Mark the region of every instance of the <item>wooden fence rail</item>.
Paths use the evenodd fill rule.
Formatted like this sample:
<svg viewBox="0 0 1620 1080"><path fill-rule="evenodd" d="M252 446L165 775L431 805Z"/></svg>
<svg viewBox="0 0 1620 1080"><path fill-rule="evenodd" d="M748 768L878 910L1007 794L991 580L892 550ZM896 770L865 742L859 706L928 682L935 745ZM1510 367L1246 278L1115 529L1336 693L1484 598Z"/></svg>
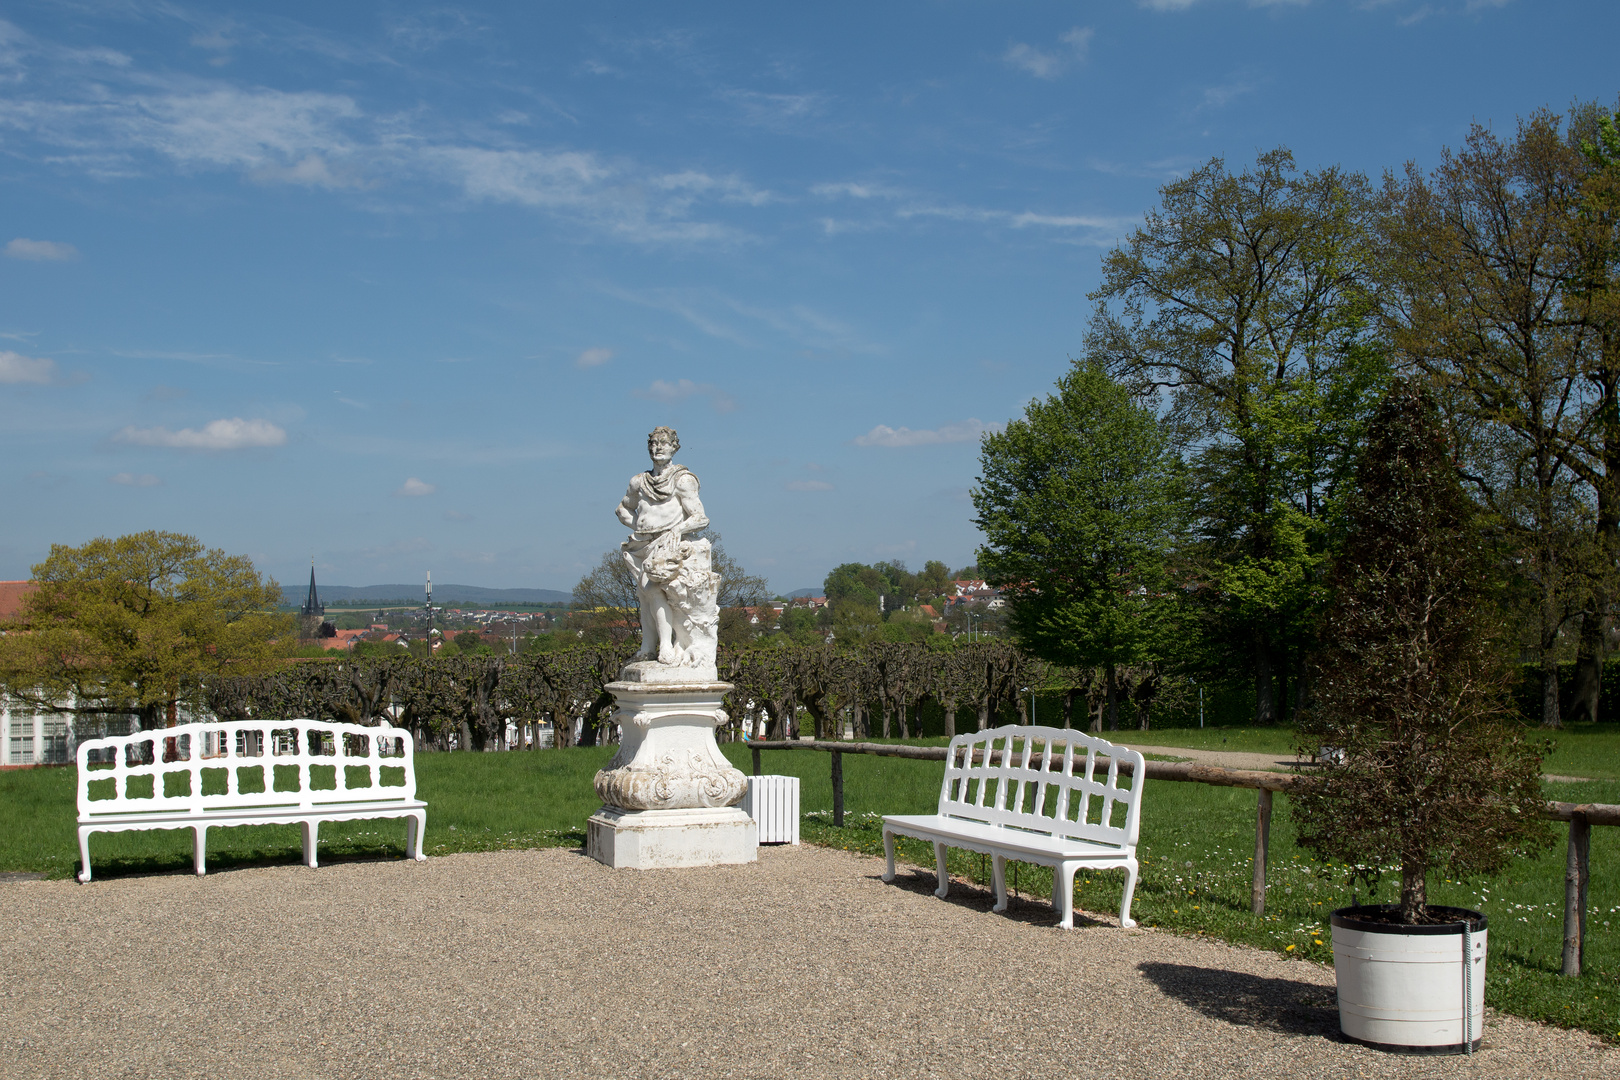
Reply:
<svg viewBox="0 0 1620 1080"><path fill-rule="evenodd" d="M1590 826L1620 826L1620 805L1547 801L1542 816L1569 824L1565 881L1565 905L1562 974L1578 977L1582 970L1588 900ZM1255 789L1258 793L1251 908L1256 915L1264 911L1273 793L1295 790L1315 782L1317 778L1308 774L1229 769L1199 764L1145 761L1146 779ZM765 750L810 750L830 753L834 826L842 827L844 820L843 755L849 753L945 762L948 748L861 742L839 742L808 740L749 741L754 775L761 775L761 753ZM1121 761L1121 772L1135 771L1132 763ZM994 751L993 760L998 760L1002 752ZM1051 768L1061 768L1061 762L1054 761ZM983 752L975 751L976 762Z"/></svg>

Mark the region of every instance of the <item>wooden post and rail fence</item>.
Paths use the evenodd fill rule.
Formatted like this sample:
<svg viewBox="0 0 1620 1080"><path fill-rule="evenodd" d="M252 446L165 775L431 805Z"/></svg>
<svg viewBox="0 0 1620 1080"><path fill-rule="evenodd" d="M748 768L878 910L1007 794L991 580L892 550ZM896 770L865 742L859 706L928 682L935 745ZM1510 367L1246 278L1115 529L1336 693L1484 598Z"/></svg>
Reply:
<svg viewBox="0 0 1620 1080"><path fill-rule="evenodd" d="M1590 828L1594 825L1620 826L1620 805L1548 801L1542 816L1569 824L1565 879L1565 899L1562 974L1578 977L1582 971L1588 901ZM1256 789L1258 796L1250 910L1259 915L1264 909L1271 820L1274 793L1291 791L1314 782L1314 777L1297 773L1230 769L1193 763L1145 761L1145 779ZM948 748L879 743L802 740L749 741L754 775L761 775L761 752L765 750L810 750L830 753L833 796L833 824L841 828L844 822L843 755L851 753L944 762ZM1121 772L1133 771L1130 763L1121 761Z"/></svg>

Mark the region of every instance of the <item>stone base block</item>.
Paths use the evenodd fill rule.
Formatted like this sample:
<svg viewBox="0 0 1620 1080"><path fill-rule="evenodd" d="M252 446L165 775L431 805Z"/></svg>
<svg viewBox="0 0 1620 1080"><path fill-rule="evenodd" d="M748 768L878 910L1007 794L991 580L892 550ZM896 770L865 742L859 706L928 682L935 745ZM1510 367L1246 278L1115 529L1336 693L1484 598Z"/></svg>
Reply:
<svg viewBox="0 0 1620 1080"><path fill-rule="evenodd" d="M757 858L757 826L743 810L733 807L632 811L605 805L587 822L586 854L609 867L645 869L706 866L754 862Z"/></svg>

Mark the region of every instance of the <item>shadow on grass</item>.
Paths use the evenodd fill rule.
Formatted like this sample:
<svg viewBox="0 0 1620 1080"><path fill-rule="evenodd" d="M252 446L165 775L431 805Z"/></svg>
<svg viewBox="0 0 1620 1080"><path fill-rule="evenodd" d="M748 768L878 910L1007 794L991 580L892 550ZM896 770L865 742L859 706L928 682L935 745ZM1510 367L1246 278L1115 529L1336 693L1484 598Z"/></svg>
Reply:
<svg viewBox="0 0 1620 1080"><path fill-rule="evenodd" d="M995 902L993 889L953 876L947 896L942 902L934 896L938 879L933 871L897 865L895 879L885 884L941 902L972 908L990 914ZM1058 915L1048 898L1014 894L1009 890L1009 905L1006 911L992 914L1018 923L1038 927L1055 927ZM1113 922L1091 916L1077 909L1074 913L1075 929L1115 927ZM869 879L881 880L880 874L872 874Z"/></svg>
<svg viewBox="0 0 1620 1080"><path fill-rule="evenodd" d="M1343 1042L1333 989L1295 979L1263 977L1225 970L1146 961L1137 968L1161 990L1211 1018L1226 1023L1288 1035L1324 1038Z"/></svg>

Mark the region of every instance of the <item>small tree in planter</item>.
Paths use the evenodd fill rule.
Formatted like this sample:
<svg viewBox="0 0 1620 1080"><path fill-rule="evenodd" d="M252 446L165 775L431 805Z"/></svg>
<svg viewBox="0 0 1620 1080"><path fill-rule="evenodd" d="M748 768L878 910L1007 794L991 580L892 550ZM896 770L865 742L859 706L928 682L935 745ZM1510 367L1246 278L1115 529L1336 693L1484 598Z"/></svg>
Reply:
<svg viewBox="0 0 1620 1080"><path fill-rule="evenodd" d="M1298 727L1301 749L1332 747L1317 784L1293 796L1301 844L1322 856L1360 866L1371 886L1382 866L1400 868L1399 904L1335 912L1335 964L1339 972L1341 1017L1346 1033L1375 1042L1408 1045L1470 1045L1477 1030L1457 1000L1457 1028L1381 1026L1376 1021L1352 1031L1351 1006L1381 1016L1389 1005L1348 1001L1339 930L1350 918L1361 934L1386 922L1391 934L1432 935L1445 923L1464 938L1485 925L1478 913L1428 907L1426 877L1437 869L1459 876L1497 872L1518 852L1546 843L1550 834L1541 819L1540 753L1513 720L1508 693L1511 673L1490 588L1500 574L1459 480L1427 391L1404 381L1391 388L1371 425L1355 491L1348 500L1348 539L1329 576L1333 594L1321 626L1322 647L1312 666L1312 705ZM1461 969L1465 988L1473 965L1451 951L1444 976L1452 987ZM1357 996L1384 977L1358 976ZM1484 976L1482 951L1478 955L1480 994ZM1434 1005L1419 1001L1415 1014Z"/></svg>

